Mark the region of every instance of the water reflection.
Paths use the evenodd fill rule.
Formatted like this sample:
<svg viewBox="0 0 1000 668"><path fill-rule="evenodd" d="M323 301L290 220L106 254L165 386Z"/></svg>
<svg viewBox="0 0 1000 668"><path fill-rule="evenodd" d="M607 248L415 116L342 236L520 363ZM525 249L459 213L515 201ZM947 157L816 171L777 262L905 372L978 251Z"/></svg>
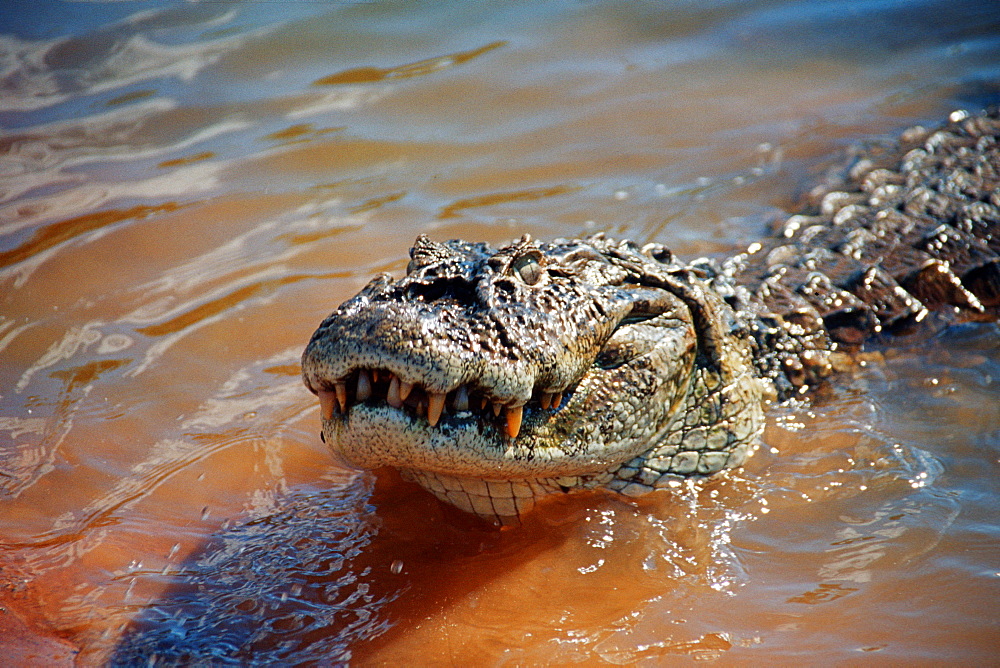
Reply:
<svg viewBox="0 0 1000 668"><path fill-rule="evenodd" d="M470 51L462 52L436 57L389 68L369 67L354 68L323 77L313 82L316 86L372 83L423 76L435 73L451 67L455 67L498 48L505 46L505 42L497 41Z"/></svg>
<svg viewBox="0 0 1000 668"><path fill-rule="evenodd" d="M26 111L50 108L72 99L101 93L137 83L166 78L190 80L205 68L216 62L221 55L240 46L242 38L234 36L212 40L201 40L192 44L168 44L150 38L157 31L179 32L195 27L202 30L232 22L236 17L236 11L221 4L191 5L181 9L134 13L122 20L96 26L79 34L47 39L23 39L10 34L0 35L0 51L3 55L3 94L0 98L0 111ZM16 23L19 28L30 26L32 21ZM7 21L17 20L12 15Z"/></svg>

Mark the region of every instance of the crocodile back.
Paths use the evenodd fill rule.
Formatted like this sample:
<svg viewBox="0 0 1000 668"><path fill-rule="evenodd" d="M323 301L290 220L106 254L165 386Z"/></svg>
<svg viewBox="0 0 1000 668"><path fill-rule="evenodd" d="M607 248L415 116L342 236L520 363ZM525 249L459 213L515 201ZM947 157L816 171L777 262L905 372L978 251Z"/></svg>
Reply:
<svg viewBox="0 0 1000 668"><path fill-rule="evenodd" d="M838 352L855 352L863 342L883 333L899 332L924 321L934 311L942 321L995 320L1000 310L1000 111L993 109L979 116L953 112L948 124L937 129L912 128L889 147L869 147L855 158L846 175L813 189L803 212L785 219L778 234L724 263L723 273L738 286L737 308L755 313L754 334L761 352L758 363L765 375L774 379L781 395L814 386L837 367Z"/></svg>

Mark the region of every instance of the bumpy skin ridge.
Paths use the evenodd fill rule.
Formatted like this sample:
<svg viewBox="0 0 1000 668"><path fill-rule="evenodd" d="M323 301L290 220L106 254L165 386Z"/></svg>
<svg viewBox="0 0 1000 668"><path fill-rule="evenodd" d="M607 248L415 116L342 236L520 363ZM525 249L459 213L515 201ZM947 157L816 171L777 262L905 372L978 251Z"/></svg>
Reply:
<svg viewBox="0 0 1000 668"><path fill-rule="evenodd" d="M417 238L405 277L380 276L320 324L302 357L304 383L321 398L324 439L343 461L362 468L395 467L443 500L481 516L505 522L524 513L543 495L602 486L631 496L743 464L763 427L763 403L807 391L848 363L866 340L925 321L933 309L943 321L995 319L1000 309L1000 116L995 110L973 117L955 111L947 125L935 130L911 129L893 146L875 147L857 158L845 179L814 191L806 210L785 220L778 234L725 261L678 262L662 245L639 246L603 236L539 243L527 237L497 250L485 244Z"/></svg>
<svg viewBox="0 0 1000 668"><path fill-rule="evenodd" d="M863 342L879 334L903 330L926 318L930 311L946 312L954 320L995 320L1000 306L1000 274L997 257L1000 252L1000 120L996 108L974 118L956 111L948 124L938 129L910 128L895 146L873 147L857 158L843 182L814 189L806 210L785 220L778 235L723 263L721 272L727 282L741 286L732 305L741 312L754 312L758 321L753 324L759 372L774 382L781 397L817 384L837 368L837 352L855 352Z"/></svg>

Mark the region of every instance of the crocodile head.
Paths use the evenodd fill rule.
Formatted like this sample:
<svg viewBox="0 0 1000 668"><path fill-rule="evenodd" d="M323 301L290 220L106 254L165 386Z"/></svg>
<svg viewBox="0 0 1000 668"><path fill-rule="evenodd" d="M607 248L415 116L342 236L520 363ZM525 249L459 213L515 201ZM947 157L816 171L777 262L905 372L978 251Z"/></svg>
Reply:
<svg viewBox="0 0 1000 668"><path fill-rule="evenodd" d="M316 331L302 357L303 381L320 398L324 441L346 462L362 468L395 467L448 503L501 522L525 512L542 494L603 485L627 493L647 490L684 474L709 473L741 463L761 421L760 388L753 379L747 338L729 306L691 270L674 262L664 247L621 243L600 236L539 244L527 237L501 248L458 241L436 243L421 235L412 249L406 277L379 276L329 316Z"/></svg>

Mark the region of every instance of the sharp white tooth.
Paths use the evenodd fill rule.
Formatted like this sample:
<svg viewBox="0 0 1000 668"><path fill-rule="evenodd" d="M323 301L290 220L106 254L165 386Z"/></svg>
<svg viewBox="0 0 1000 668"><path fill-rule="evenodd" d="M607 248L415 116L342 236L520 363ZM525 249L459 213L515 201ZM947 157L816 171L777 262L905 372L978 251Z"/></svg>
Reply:
<svg viewBox="0 0 1000 668"><path fill-rule="evenodd" d="M456 411L467 411L469 407L469 396L466 386L462 385L456 391L453 402L453 406Z"/></svg>
<svg viewBox="0 0 1000 668"><path fill-rule="evenodd" d="M552 394L548 392L541 392L539 398L542 409L548 410L551 405L552 399Z"/></svg>
<svg viewBox="0 0 1000 668"><path fill-rule="evenodd" d="M503 408L502 404L498 403L494 403L492 407L493 408L493 412L495 416L499 416L500 413Z"/></svg>
<svg viewBox="0 0 1000 668"><path fill-rule="evenodd" d="M394 408L400 408L402 405L402 400L399 393L400 385L399 377L392 375L386 399L387 403Z"/></svg>
<svg viewBox="0 0 1000 668"><path fill-rule="evenodd" d="M347 411L347 389L345 381L339 381L334 384L337 401L343 413Z"/></svg>
<svg viewBox="0 0 1000 668"><path fill-rule="evenodd" d="M427 417L428 421L432 427L437 424L444 409L446 394L428 393L428 410Z"/></svg>
<svg viewBox="0 0 1000 668"><path fill-rule="evenodd" d="M356 401L362 402L368 399L371 395L372 386L368 372L360 369L358 377L356 393Z"/></svg>
<svg viewBox="0 0 1000 668"><path fill-rule="evenodd" d="M516 438L520 430L523 416L523 405L515 407L508 407L506 412L507 430L508 435L512 438Z"/></svg>
<svg viewBox="0 0 1000 668"><path fill-rule="evenodd" d="M336 397L335 392L324 390L318 391L321 409L321 416L323 420L328 420L332 419Z"/></svg>
<svg viewBox="0 0 1000 668"><path fill-rule="evenodd" d="M406 400L410 394L415 384L409 382L401 381L399 385L399 396L402 402Z"/></svg>

